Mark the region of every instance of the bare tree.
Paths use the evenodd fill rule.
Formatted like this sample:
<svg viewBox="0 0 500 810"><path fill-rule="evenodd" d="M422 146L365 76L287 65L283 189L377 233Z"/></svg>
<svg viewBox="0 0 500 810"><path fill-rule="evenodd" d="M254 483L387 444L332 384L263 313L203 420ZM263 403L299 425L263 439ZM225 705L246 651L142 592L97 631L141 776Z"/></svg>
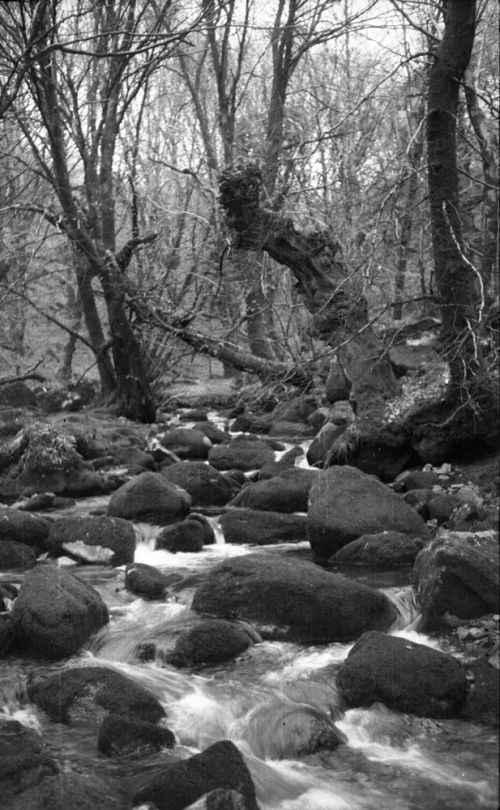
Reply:
<svg viewBox="0 0 500 810"><path fill-rule="evenodd" d="M10 43L11 50L17 45L20 57L29 47L30 61L23 80L32 100L24 93L21 104L18 98L10 105L43 174L53 190L57 206L46 215L68 237L73 250L77 282L86 324L96 356L104 393L112 391L120 413L144 421L153 421L155 410L140 343L127 315L127 282L125 272L133 252L153 238L134 234L119 250L116 241L117 231L115 181L115 164L118 133L128 110L132 108L142 87L179 41L184 39L192 26L188 25L174 33L167 31L165 21L170 12L170 3L134 2L97 4L77 0L72 14L66 16L62 5L48 2L34 4L12 3L2 12L12 23L14 41ZM105 339L92 285L94 277L100 283L106 307L110 339ZM37 21L37 36L33 40L34 15Z"/></svg>

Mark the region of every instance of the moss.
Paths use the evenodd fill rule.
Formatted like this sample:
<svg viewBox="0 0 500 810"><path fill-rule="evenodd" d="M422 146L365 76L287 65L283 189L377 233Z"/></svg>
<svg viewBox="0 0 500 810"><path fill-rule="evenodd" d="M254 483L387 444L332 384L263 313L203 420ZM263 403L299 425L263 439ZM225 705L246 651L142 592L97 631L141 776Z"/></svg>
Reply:
<svg viewBox="0 0 500 810"><path fill-rule="evenodd" d="M60 434L47 425L37 423L27 430L28 446L23 457L23 472L50 473L58 471L77 469L81 466L82 460L76 449L76 441L73 436Z"/></svg>

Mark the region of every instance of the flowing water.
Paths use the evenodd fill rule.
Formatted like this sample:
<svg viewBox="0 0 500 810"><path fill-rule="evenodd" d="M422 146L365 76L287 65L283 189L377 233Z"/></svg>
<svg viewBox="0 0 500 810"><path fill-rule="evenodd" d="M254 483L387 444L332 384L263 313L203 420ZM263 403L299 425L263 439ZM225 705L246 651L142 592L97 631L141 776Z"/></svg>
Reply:
<svg viewBox="0 0 500 810"><path fill-rule="evenodd" d="M141 662L136 655L142 642L156 639L158 651L171 649L179 632L193 624L190 602L197 583L212 564L229 556L250 553L255 548L225 545L219 530L216 543L197 554L174 554L153 549L156 528L137 525L138 540L135 559L182 575L178 589L163 602L146 602L124 590L124 570L81 565L77 572L99 591L110 610L110 622L80 654L64 662L51 665L52 671L71 666L105 665L116 668L152 692L166 709L167 724L177 736L176 754L188 757L220 739L232 739L243 753L252 774L262 810L468 810L497 807L497 738L493 728L458 720L432 720L393 712L381 704L345 711L335 686L335 672L353 645L345 644L305 647L294 644L268 641L252 646L236 660L202 669L179 670L163 664L161 652L154 661ZM8 657L0 668L0 712L39 731L52 750L100 773L113 772L117 764L96 752L96 725L80 722L67 727L49 721L41 711L26 701L23 689L28 673L41 667L35 662ZM332 720L347 740L335 750L296 758L286 758L286 744L279 733L283 713L299 706ZM348 574L381 589L394 601L400 616L391 632L439 649L439 641L415 631L417 612L407 572L372 572L355 569ZM162 752L129 758L129 775L149 773L161 766ZM266 547L265 553L296 555L298 559L309 557L307 543ZM78 505L83 514L105 502L91 499ZM0 579L21 582L22 575L3 573Z"/></svg>

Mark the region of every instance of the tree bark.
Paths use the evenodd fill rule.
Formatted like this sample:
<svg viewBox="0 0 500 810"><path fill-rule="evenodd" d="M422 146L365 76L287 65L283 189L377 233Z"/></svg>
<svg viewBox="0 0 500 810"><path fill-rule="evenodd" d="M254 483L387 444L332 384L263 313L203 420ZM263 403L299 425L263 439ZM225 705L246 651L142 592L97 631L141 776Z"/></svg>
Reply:
<svg viewBox="0 0 500 810"><path fill-rule="evenodd" d="M435 279L443 323L442 332L443 354L450 367L450 395L459 402L468 397L471 383L477 379L481 364L477 340L479 311L481 306L482 285L470 262L466 258L461 226L456 138L456 126L460 85L469 61L474 39L475 5L474 0L449 0L446 5L445 33L437 49L429 77L427 127L428 173Z"/></svg>
<svg viewBox="0 0 500 810"><path fill-rule="evenodd" d="M398 261L395 278L393 320L401 320L403 315L403 303L408 261L408 256L413 228L414 209L419 185L419 169L424 147L424 135L421 123L424 112L424 105L423 100L418 106L417 111L410 116L410 121L416 126L416 131L409 133L412 139L408 151L406 163L409 174L407 183L406 198L400 224L399 249Z"/></svg>

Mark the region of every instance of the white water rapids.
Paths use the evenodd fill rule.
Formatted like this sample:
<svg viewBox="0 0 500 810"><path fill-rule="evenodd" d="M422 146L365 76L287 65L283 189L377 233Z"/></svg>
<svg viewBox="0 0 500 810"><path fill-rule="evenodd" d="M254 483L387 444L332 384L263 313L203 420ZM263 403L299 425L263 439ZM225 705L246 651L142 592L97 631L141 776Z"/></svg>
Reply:
<svg viewBox="0 0 500 810"><path fill-rule="evenodd" d="M153 693L165 707L167 724L177 737L176 754L187 757L222 739L230 739L239 746L251 771L261 810L472 810L476 808L497 809L496 736L493 729L459 720L431 720L394 712L379 703L365 709L345 710L335 687L335 673L353 645L340 643L307 647L289 643L268 641L252 646L236 660L196 670L179 670L164 664L158 654L154 661L140 661L136 655L141 642L155 640L164 651L172 648L178 633L193 623L190 602L198 582L211 565L227 557L255 552L255 547L225 545L216 519L210 518L216 532L216 543L199 553L174 554L154 548L158 528L138 524L135 561L152 565L167 573L178 572L187 577L186 586L173 591L164 602L147 602L124 590L124 570L82 566L77 571L100 592L110 611L110 621L80 654L51 668L96 665L113 666ZM21 691L26 673L23 661L5 659L0 670L0 714L17 720L43 734L57 752L71 752L97 770L110 766L97 754L95 728L68 727L50 722L41 711L27 702ZM348 740L337 749L292 759L278 757L275 727L286 706L304 706L332 720ZM362 580L383 589L398 609L399 617L391 633L440 649L440 640L416 632L417 609L412 589L397 576L384 578L374 572L372 581ZM306 555L309 548L307 542L265 548L267 553ZM130 764L137 769L157 766L162 754L154 754ZM96 504L96 499L78 505L79 514L88 513ZM5 573L0 578L16 582L16 575Z"/></svg>

